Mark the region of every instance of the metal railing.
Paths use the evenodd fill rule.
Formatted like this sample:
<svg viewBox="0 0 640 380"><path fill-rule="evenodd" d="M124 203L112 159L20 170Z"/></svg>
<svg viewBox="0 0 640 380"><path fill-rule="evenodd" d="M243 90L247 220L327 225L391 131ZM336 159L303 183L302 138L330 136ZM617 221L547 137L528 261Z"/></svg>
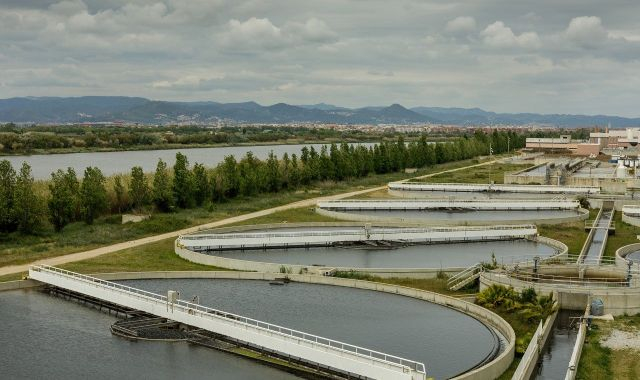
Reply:
<svg viewBox="0 0 640 380"><path fill-rule="evenodd" d="M447 282L447 287L451 290L457 290L479 277L481 272L483 271L482 263L477 263L451 277Z"/></svg>
<svg viewBox="0 0 640 380"><path fill-rule="evenodd" d="M600 278L594 277L581 279L578 277L563 276L525 272L510 272L498 273L484 271L481 275L490 279L494 282L510 285L514 285L515 281L543 285L552 285L557 288L563 287L596 289L613 288L625 288L634 287L636 283L633 279L631 284L626 280L621 280L609 278Z"/></svg>
<svg viewBox="0 0 640 380"><path fill-rule="evenodd" d="M260 238L301 237L310 236L310 237L327 236L359 236L366 232L364 225L361 230L325 231L276 232L233 233L182 235L178 237L181 240L229 239ZM395 234L399 233L410 234L419 233L442 232L486 231L525 230L537 229L535 225L499 225L497 226L475 226L453 227L436 227L414 228L372 228L368 229L370 234Z"/></svg>
<svg viewBox="0 0 640 380"><path fill-rule="evenodd" d="M292 329L204 306L181 300L177 300L172 306L189 314L211 319L222 319L233 324L248 326L270 333L294 338L315 345L348 353L370 360L404 367L422 374L426 374L424 364L419 362L330 339ZM72 278L86 284L126 294L148 301L164 305L168 303L167 297L154 293L124 285L46 265L35 265L30 267L30 270L50 273L67 278Z"/></svg>
<svg viewBox="0 0 640 380"><path fill-rule="evenodd" d="M397 190L442 191L481 191L512 192L535 193L541 193L562 194L566 193L577 194L597 194L601 190L597 187L564 186L546 185L523 185L501 184L486 184L464 183L436 183L414 182L393 182L388 184L389 189Z"/></svg>

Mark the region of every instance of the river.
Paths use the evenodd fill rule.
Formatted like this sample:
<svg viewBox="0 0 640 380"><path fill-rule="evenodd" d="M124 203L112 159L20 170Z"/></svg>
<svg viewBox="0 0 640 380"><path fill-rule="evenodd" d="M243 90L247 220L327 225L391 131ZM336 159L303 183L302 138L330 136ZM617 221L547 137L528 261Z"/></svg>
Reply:
<svg viewBox="0 0 640 380"><path fill-rule="evenodd" d="M279 158L286 153L300 156L301 150L304 146L313 146L319 151L323 144L297 144L293 145L269 145L199 148L154 150L80 153L12 156L0 157L0 160L8 160L13 166L18 171L23 162L27 162L31 167L35 179L49 179L52 172L72 166L80 178L86 167L91 166L98 167L106 175L110 175L129 172L132 166L141 166L145 172L154 172L159 159L164 160L171 167L175 160L176 153L180 152L186 155L191 165L197 162L210 167L214 166L223 161L225 156L232 155L239 161L249 150L258 158L265 159L272 150ZM372 143L362 143L368 147Z"/></svg>

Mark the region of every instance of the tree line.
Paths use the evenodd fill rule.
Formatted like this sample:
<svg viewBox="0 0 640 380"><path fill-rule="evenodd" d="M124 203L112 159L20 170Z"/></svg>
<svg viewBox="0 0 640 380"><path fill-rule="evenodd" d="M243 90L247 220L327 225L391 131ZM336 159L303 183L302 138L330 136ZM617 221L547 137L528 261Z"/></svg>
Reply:
<svg viewBox="0 0 640 380"><path fill-rule="evenodd" d="M100 216L131 211L150 211L165 212L202 206L211 207L216 203L243 196L248 197L260 194L299 189L319 181L339 181L401 171L409 167L419 168L489 154L490 150L496 154L523 147L525 138L513 132L496 132L490 135L480 132L450 142L428 143L425 136L406 144L402 136L394 142L384 142L369 146L343 143L322 146L319 151L312 147L304 147L299 155L286 153L279 159L272 151L265 160L260 160L250 152L238 161L233 155L227 156L214 168L207 168L200 162L191 167L185 154L177 153L174 166L170 169L165 161L159 160L153 176L147 176L139 166L133 167L127 179L116 175L107 187L107 179L98 167L87 167L81 180L72 168L51 173L47 195L37 194L30 166L25 162L17 173L7 160L0 161L0 232L20 231L25 234L35 233L48 221L57 232L70 223L80 221L91 224Z"/></svg>

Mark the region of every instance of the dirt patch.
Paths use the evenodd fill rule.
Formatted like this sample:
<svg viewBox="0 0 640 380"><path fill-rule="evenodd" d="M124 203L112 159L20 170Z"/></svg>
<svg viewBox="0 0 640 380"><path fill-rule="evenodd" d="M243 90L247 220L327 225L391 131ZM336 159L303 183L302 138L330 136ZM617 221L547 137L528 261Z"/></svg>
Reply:
<svg viewBox="0 0 640 380"><path fill-rule="evenodd" d="M601 340L601 346L609 348L613 350L621 350L625 349L640 350L640 335L639 331L635 329L630 331L626 331L615 329L613 329L607 337Z"/></svg>

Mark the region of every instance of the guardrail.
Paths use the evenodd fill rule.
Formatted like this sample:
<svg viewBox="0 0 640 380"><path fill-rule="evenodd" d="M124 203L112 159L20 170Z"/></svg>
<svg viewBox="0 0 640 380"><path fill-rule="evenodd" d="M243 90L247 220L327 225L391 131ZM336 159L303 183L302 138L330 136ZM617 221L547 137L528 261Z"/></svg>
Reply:
<svg viewBox="0 0 640 380"><path fill-rule="evenodd" d="M448 232L471 231L484 231L489 230L493 231L516 230L526 230L535 229L536 225L509 225L487 226L444 227L405 228L400 227L396 228L379 228L373 227L365 230L365 226L358 230L326 231L311 231L289 232L264 232L242 233L231 233L184 235L178 237L182 240L200 240L213 238L220 239L265 238L291 237L318 236L358 236L368 231L372 234L411 233Z"/></svg>
<svg viewBox="0 0 640 380"><path fill-rule="evenodd" d="M254 332L266 332L268 336L274 334L294 339L290 342L306 343L314 347L333 350L349 354L361 358L374 365L384 365L405 373L409 371L417 373L419 379L424 379L426 375L424 364L419 362L330 339L269 323L242 316L181 300L169 304L168 297L124 285L77 273L46 265L35 265L30 268L30 277L39 280L38 272L60 277L87 285L134 298L163 307L170 305L175 309L191 315L208 319L221 320L236 326L242 326L253 329Z"/></svg>
<svg viewBox="0 0 640 380"><path fill-rule="evenodd" d="M416 210L465 209L493 211L528 210L568 210L577 209L581 206L577 201L571 200L516 200L506 203L502 201L494 200L420 200L413 199L411 200L405 199L396 200L390 199L383 199L363 200L360 199L356 200L341 200L319 201L317 207L332 210L375 210L379 209L386 210Z"/></svg>
<svg viewBox="0 0 640 380"><path fill-rule="evenodd" d="M480 275L494 283L499 283L503 285L508 285L517 288L526 284L529 287L534 284L539 285L554 285L559 289L563 288L580 289L603 289L622 288L637 287L637 278L631 282L624 280L617 280L606 277L597 277L585 279L581 279L577 277L550 275L545 275L527 272L510 272L498 273L485 271Z"/></svg>
<svg viewBox="0 0 640 380"><path fill-rule="evenodd" d="M467 192L471 191L476 192L509 192L532 193L563 194L598 194L600 191L599 187L560 186L550 185L537 185L483 184L459 183L432 183L410 182L393 182L388 184L389 190L420 191L458 191Z"/></svg>

